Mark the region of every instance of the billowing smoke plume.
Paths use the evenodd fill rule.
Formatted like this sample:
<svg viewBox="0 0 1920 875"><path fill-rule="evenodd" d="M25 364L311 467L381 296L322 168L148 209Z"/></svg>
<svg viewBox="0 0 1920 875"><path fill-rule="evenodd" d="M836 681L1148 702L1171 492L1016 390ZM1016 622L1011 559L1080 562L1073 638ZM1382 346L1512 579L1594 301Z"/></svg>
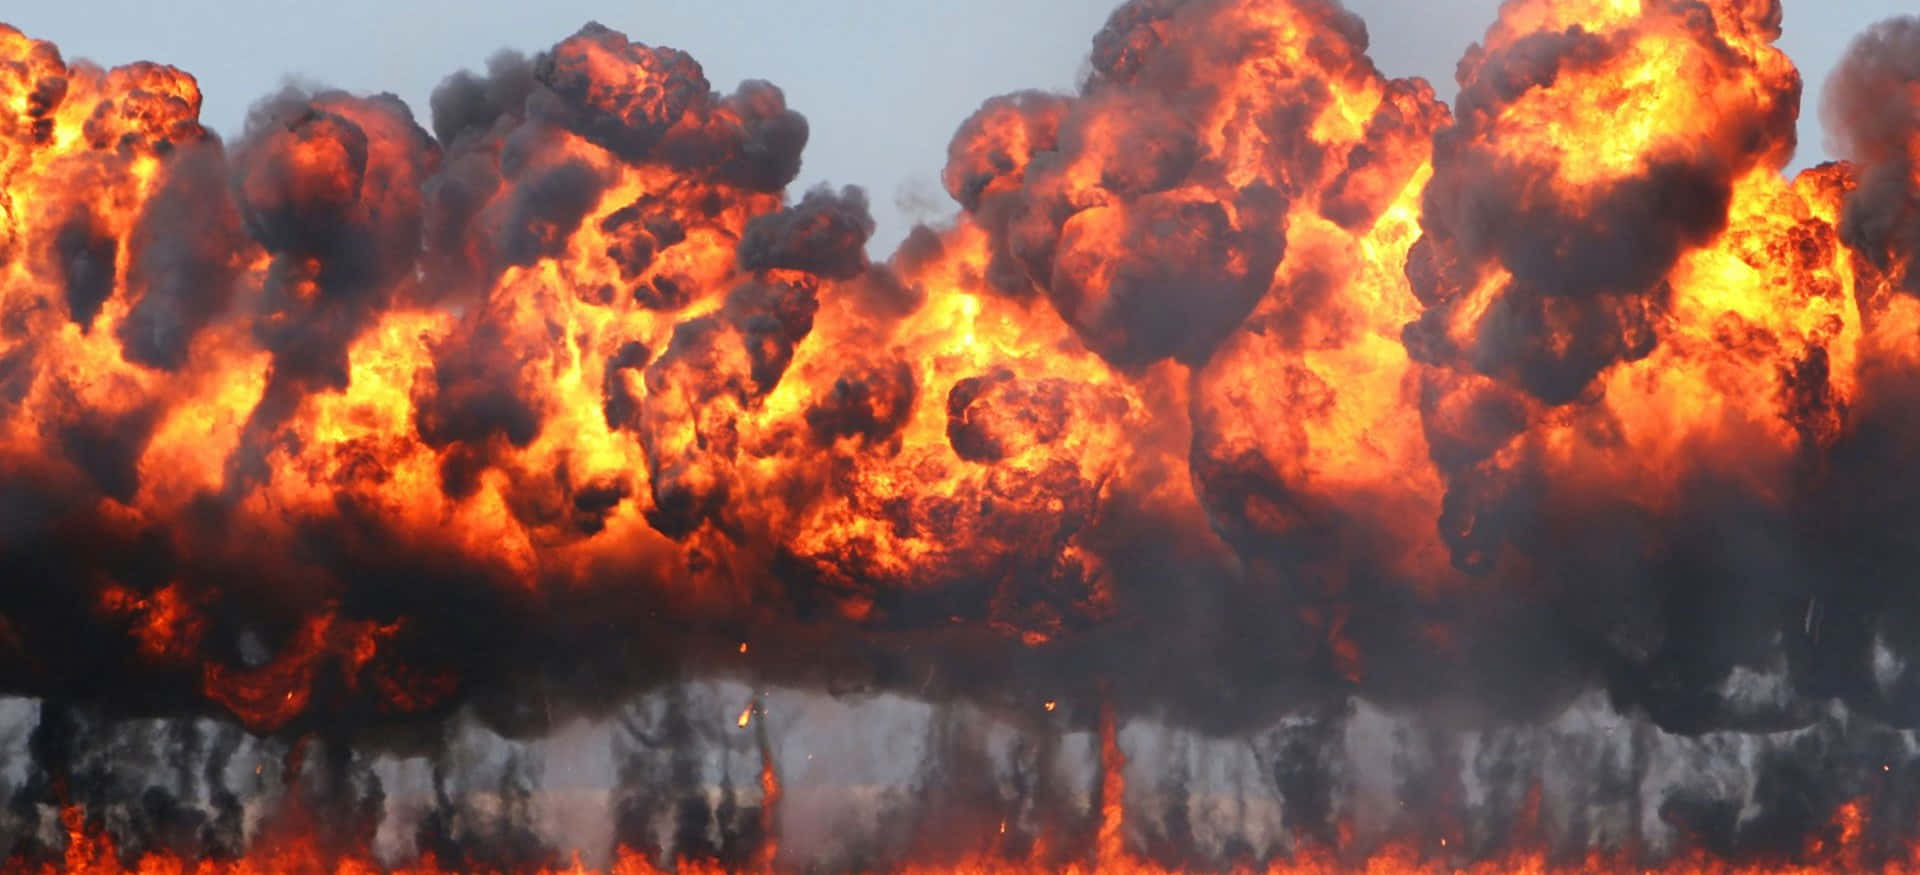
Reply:
<svg viewBox="0 0 1920 875"><path fill-rule="evenodd" d="M23 863L312 854L523 871L564 865L569 845L641 865L876 867L988 857L1046 868L1087 860L1181 867L1552 862L1627 869L1672 858L1876 863L1909 853L1920 631L1911 447L1920 443L1919 23L1896 19L1863 36L1833 78L1824 114L1843 162L1784 179L1802 94L1774 0L1513 0L1462 62L1452 108L1424 81L1382 75L1360 20L1333 0L1130 0L1097 33L1077 91L998 96L957 127L942 177L959 213L875 262L867 195L829 186L791 197L809 127L772 83L717 91L693 57L592 24L532 58L508 52L442 83L422 120L395 97L291 89L262 99L233 143L201 127L195 80L152 63L104 70L0 27L0 694L4 853ZM868 747L809 720L809 712L877 728Z"/></svg>

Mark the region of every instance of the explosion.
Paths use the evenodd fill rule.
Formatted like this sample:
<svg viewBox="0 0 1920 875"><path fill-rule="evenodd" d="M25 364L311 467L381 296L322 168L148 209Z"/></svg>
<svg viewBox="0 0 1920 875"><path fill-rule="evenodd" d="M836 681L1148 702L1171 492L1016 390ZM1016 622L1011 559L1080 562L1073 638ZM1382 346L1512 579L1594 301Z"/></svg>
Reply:
<svg viewBox="0 0 1920 875"><path fill-rule="evenodd" d="M823 187L791 197L809 127L773 83L716 91L695 59L592 23L535 57L504 53L434 91L427 128L397 97L289 88L260 101L232 143L199 124L201 90L188 72L146 62L105 70L0 24L0 695L0 870L26 872L1099 871L1792 873L1920 870L1920 637L1920 480L1905 461L1920 422L1920 18L1891 19L1858 38L1819 108L1841 161L1789 176L1803 82L1784 52L1779 0L1511 0L1459 64L1456 100L1374 66L1364 23L1335 0L1128 0L1097 34L1077 92L992 98L957 128L941 178L960 210L874 262L866 193ZM598 817L597 849L555 838Z"/></svg>

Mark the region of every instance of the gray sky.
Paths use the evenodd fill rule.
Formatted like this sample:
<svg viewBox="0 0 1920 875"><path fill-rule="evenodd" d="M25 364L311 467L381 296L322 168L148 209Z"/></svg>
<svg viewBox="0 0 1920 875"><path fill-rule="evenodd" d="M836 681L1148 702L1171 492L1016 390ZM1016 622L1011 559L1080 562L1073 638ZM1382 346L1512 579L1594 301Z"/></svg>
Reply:
<svg viewBox="0 0 1920 875"><path fill-rule="evenodd" d="M536 52L594 18L640 41L685 49L701 61L716 88L729 91L741 78L771 79L810 121L812 134L797 191L821 181L867 187L880 225L874 249L887 252L914 218L931 217L951 209L936 180L951 132L984 98L1023 87L1070 89L1085 62L1089 40L1118 0L709 0L705 2L618 0L93 0L10 0L0 20L59 44L68 58L88 58L110 66L139 58L173 64L196 74L206 95L205 121L226 135L237 132L249 105L291 75L355 91L394 91L427 121L426 97L445 74L480 65L499 47ZM1391 75L1425 75L1450 98L1454 62L1493 18L1498 0L1348 0L1369 22L1375 60ZM1800 165L1824 159L1817 109L1820 85L1852 37L1874 21L1913 8L1909 0L1787 0L1786 48L1809 84L1802 122Z"/></svg>

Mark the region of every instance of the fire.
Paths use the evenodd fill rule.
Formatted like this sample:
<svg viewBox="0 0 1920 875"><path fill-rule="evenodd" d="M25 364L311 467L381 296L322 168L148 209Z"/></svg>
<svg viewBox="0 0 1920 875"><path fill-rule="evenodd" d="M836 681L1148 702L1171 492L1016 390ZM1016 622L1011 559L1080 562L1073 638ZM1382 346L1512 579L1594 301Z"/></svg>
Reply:
<svg viewBox="0 0 1920 875"><path fill-rule="evenodd" d="M164 856L142 855L131 868L123 868L112 841L91 828L82 811L68 807L60 816L69 837L63 859L41 868L7 868L24 873L135 873L150 875L191 872L215 875L274 872L391 873L395 875L430 875L457 870L444 869L430 856L404 867L383 866L363 850L343 852L320 847L311 837L297 836L253 847L242 860L191 862ZM1350 871L1399 875L1492 875L1510 873L1533 875L1624 875L1652 871L1626 857L1611 858L1596 854L1579 860L1555 861L1540 851L1518 851L1498 861L1471 862L1453 854L1442 837L1437 853L1406 845L1382 848L1360 861L1337 849L1306 850L1289 859L1233 869L1270 875L1306 875ZM947 864L909 864L896 871L915 873L1125 872L1145 875L1179 871L1141 858L1126 847L1122 838L1122 783L1116 770L1103 780L1099 838L1089 858L1057 861L979 856ZM1804 875L1832 871L1860 871L1861 813L1856 805L1842 807L1830 829L1832 839L1814 839L1806 850L1806 861L1795 863L1728 864L1697 855L1667 862L1659 871L1704 875ZM554 875L602 871L616 875L649 875L666 872L786 872L777 862L777 850L770 846L756 863L744 867L698 859L680 859L665 867L636 850L621 848L606 869L589 869L577 859L523 869L530 875ZM1103 717L1100 730L1103 761L1116 769L1122 758L1113 740L1114 723ZM1895 874L1920 871L1920 860L1889 860L1874 869ZM777 790L769 790L769 804L777 799ZM1004 836L1006 825L1002 821L996 831Z"/></svg>
<svg viewBox="0 0 1920 875"><path fill-rule="evenodd" d="M714 675L755 691L725 732L738 687L708 723L677 716L663 746L716 734L755 748L759 781L721 776L729 816L755 830L749 853L618 851L613 872L805 869L783 832L797 793L775 754L804 709L769 716L763 683L972 706L1035 727L1048 757L1079 732L1098 764L1089 787L1042 794L1068 815L1002 807L950 828L973 845L903 860L901 871L1172 871L1205 862L1245 871L1435 873L1920 871L1920 855L1886 848L1871 767L1886 750L1775 780L1819 786L1792 816L1835 815L1793 855L1758 861L1697 835L1663 858L1616 836L1573 855L1533 834L1479 848L1443 787L1411 834L1365 839L1368 815L1283 772L1322 753L1307 741L1258 765L1285 800L1284 841L1222 861L1181 860L1176 818L1130 816L1125 725L1142 714L1224 738L1368 705L1498 735L1602 689L1612 710L1679 737L1850 727L1817 754L1914 721L1920 606L1910 593L1920 489L1906 451L1920 438L1920 67L1920 22L1895 20L1864 37L1834 79L1825 115L1848 159L1787 177L1802 89L1773 0L1512 0L1462 61L1451 107L1424 80L1388 78L1369 57L1365 25L1333 0L1130 0L1095 38L1079 92L995 97L958 126L941 178L961 210L876 262L866 194L823 188L790 198L809 128L771 83L717 91L692 56L591 24L532 59L506 54L436 91L426 124L396 98L289 89L265 99L231 142L199 125L200 87L187 72L145 62L106 70L0 25L0 617L0 691L44 702L21 810L58 812L67 839L8 871L441 871L431 850L394 869L363 835L319 835L298 767L252 777L295 800L245 847L206 861L109 841L109 817L76 803L71 714L104 704L116 719L210 717L353 764L357 746L434 747L432 726L469 719L515 739L610 715L634 695ZM1632 830L1739 831L1775 815L1748 797L1698 804L1711 814L1635 811ZM1485 743L1474 756L1558 756ZM714 780L682 756L671 781ZM519 869L576 872L556 856ZM658 826L634 814L622 841Z"/></svg>

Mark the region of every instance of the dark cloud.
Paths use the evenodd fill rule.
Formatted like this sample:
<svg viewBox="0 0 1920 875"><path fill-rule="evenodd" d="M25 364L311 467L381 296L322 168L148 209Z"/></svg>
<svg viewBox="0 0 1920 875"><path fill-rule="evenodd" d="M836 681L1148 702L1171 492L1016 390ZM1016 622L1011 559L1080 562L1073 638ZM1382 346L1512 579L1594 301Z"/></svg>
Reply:
<svg viewBox="0 0 1920 875"><path fill-rule="evenodd" d="M1883 271L1895 271L1902 291L1920 295L1920 275L1908 268L1909 260L1920 248L1920 209L1914 206L1916 160L1920 160L1920 99L1913 90L1920 77L1920 67L1913 50L1920 45L1920 19L1909 16L1885 20L1857 38L1827 81L1821 116L1836 154L1860 164L1859 186L1848 198L1840 232L1847 243Z"/></svg>
<svg viewBox="0 0 1920 875"><path fill-rule="evenodd" d="M779 212L757 217L748 225L738 247L740 267L751 272L778 269L802 271L831 279L851 279L866 269L865 245L875 228L864 190L848 186L837 193L823 187L809 192L799 204Z"/></svg>

